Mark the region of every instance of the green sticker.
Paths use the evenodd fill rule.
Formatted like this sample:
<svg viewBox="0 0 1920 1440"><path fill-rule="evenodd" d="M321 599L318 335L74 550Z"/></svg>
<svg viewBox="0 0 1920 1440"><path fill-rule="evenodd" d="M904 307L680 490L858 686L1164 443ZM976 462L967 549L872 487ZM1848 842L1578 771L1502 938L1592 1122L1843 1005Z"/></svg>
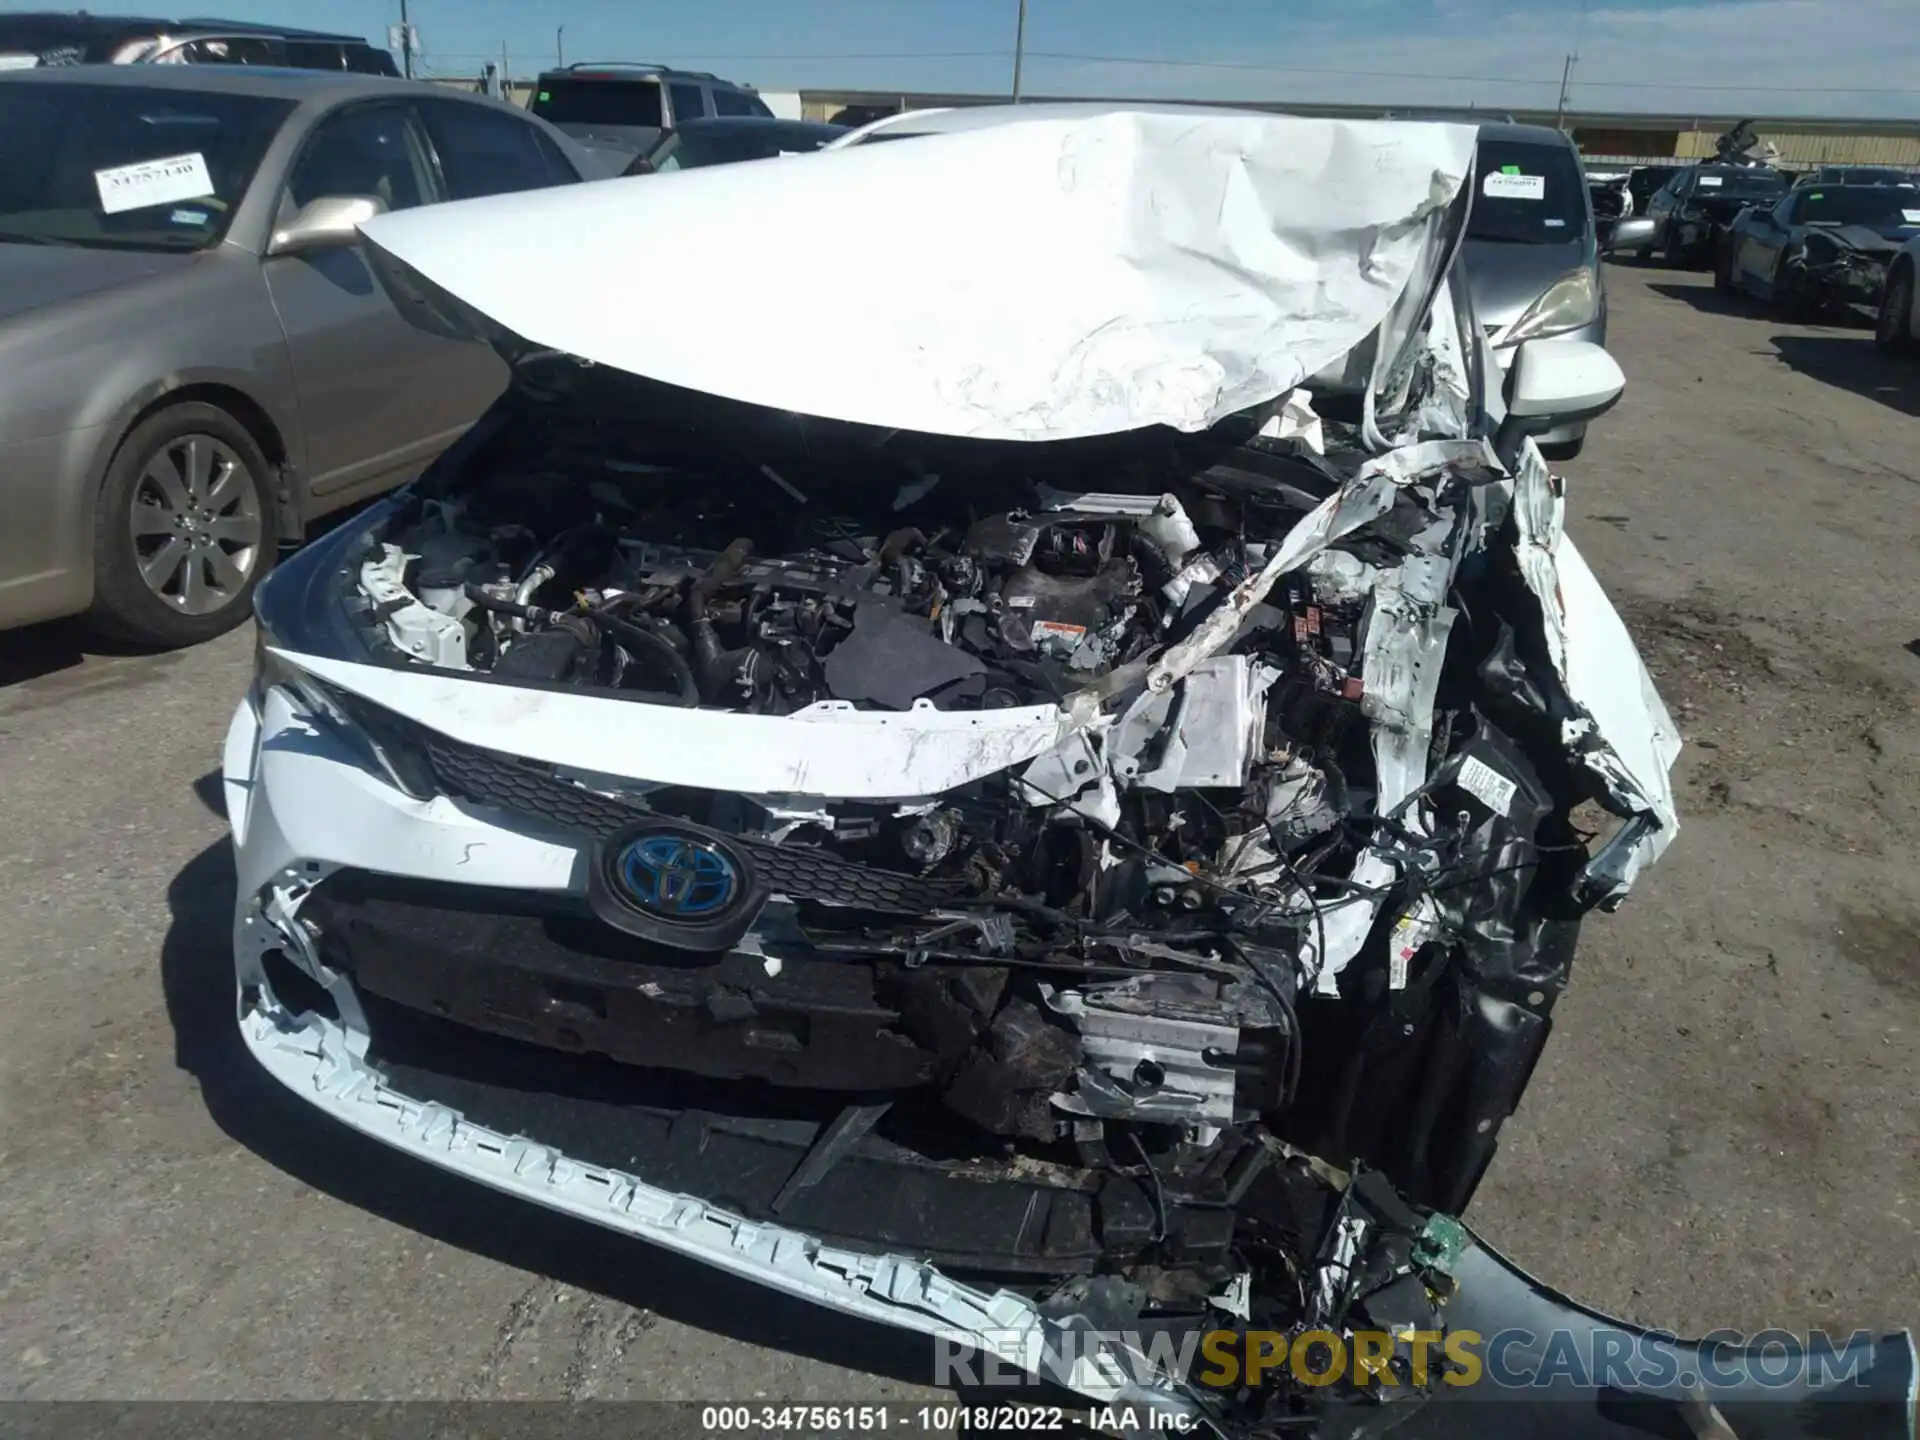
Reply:
<svg viewBox="0 0 1920 1440"><path fill-rule="evenodd" d="M1521 173L1519 165L1508 164L1501 167L1502 173L1516 175Z"/></svg>
<svg viewBox="0 0 1920 1440"><path fill-rule="evenodd" d="M536 97L537 101L542 102L550 101L550 92L544 91L539 91Z"/></svg>
<svg viewBox="0 0 1920 1440"><path fill-rule="evenodd" d="M1818 200L1823 198L1822 192L1812 192L1807 198L1810 200Z"/></svg>

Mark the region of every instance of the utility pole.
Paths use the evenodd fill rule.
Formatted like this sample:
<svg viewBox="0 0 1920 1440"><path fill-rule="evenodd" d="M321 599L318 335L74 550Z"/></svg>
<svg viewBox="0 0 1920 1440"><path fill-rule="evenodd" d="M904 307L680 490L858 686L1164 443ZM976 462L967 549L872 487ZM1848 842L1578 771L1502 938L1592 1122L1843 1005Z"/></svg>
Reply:
<svg viewBox="0 0 1920 1440"><path fill-rule="evenodd" d="M403 73L407 79L413 78L413 33L409 20L407 0L400 0Z"/></svg>
<svg viewBox="0 0 1920 1440"><path fill-rule="evenodd" d="M508 64L508 54L507 43L504 39L501 43L501 65L500 69L501 85L501 98L512 101L510 72Z"/></svg>
<svg viewBox="0 0 1920 1440"><path fill-rule="evenodd" d="M1027 8L1027 0L1019 0L1012 84L1012 103L1019 104L1021 97L1021 80Z"/></svg>
<svg viewBox="0 0 1920 1440"><path fill-rule="evenodd" d="M1565 60L1557 105L1555 127L1564 129L1564 119L1569 102L1571 70L1578 60L1584 33L1584 23L1589 0L1580 0L1573 45Z"/></svg>
<svg viewBox="0 0 1920 1440"><path fill-rule="evenodd" d="M1569 53L1565 58L1562 77L1556 111L1555 128L1564 128L1564 119L1569 99L1569 83L1571 70L1577 58L1575 54Z"/></svg>
<svg viewBox="0 0 1920 1440"><path fill-rule="evenodd" d="M556 27L556 68L564 68L564 58L563 41L565 25L561 24Z"/></svg>

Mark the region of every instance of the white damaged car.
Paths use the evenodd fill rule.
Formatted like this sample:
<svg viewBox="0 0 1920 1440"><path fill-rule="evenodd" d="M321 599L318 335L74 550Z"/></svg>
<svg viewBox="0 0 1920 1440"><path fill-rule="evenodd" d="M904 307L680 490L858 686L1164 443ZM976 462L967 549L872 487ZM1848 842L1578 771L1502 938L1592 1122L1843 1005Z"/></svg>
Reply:
<svg viewBox="0 0 1920 1440"><path fill-rule="evenodd" d="M1621 372L1593 345L1523 346L1503 382L1452 270L1473 188L1471 127L1294 119L1216 111L1053 107L912 141L386 215L363 227L374 268L415 323L492 342L515 377L495 407L426 477L283 564L258 593L259 669L227 735L223 770L240 880L234 939L240 1031L262 1068L313 1105L380 1142L484 1184L837 1310L974 1346L1088 1397L1179 1410L1233 1434L1317 1424L1334 1434L1442 1414L1461 1396L1410 1357L1416 1331L1629 1333L1664 1370L1636 1371L1634 1398L1680 1418L1780 1399L1729 1353L1696 1385L1693 1347L1607 1322L1525 1279L1458 1224L1542 1050L1586 913L1616 905L1673 838L1676 730L1619 620L1562 527L1562 493L1528 437L1612 405ZM1210 1387L1148 1336L1219 1330L1405 1336L1379 1377ZM1914 1366L1899 1336L1861 1358L1863 1417L1898 1417ZM1601 1420L1599 1377L1554 1375L1566 1417Z"/></svg>

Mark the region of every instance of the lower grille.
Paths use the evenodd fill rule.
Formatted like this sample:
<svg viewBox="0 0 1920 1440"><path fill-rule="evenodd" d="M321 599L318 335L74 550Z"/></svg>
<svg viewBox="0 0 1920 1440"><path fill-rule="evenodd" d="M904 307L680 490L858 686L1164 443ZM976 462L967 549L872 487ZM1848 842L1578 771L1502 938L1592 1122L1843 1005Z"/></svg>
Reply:
<svg viewBox="0 0 1920 1440"><path fill-rule="evenodd" d="M455 798L538 818L595 839L604 839L639 820L660 817L640 803L600 794L569 782L540 763L459 742L422 728L417 736L441 791ZM922 914L953 902L961 892L951 883L858 865L803 846L784 846L731 835L729 841L748 853L759 877L771 889L796 900L808 900L834 906L902 914Z"/></svg>

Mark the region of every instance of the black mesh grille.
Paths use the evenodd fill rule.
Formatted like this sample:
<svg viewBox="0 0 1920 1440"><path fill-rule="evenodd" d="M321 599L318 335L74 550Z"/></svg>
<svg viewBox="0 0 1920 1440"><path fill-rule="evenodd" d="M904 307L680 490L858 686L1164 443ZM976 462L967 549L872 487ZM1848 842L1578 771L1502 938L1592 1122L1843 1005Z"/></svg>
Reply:
<svg viewBox="0 0 1920 1440"><path fill-rule="evenodd" d="M453 797L534 816L589 835L603 836L646 817L650 812L636 804L593 792L565 781L540 764L456 742L434 732L422 731L422 742L440 789Z"/></svg>
<svg viewBox="0 0 1920 1440"><path fill-rule="evenodd" d="M534 816L597 839L656 814L642 805L589 791L564 779L539 763L464 744L422 728L417 734L441 791L460 800ZM730 835L730 841L747 852L765 885L794 899L891 913L920 914L954 901L958 892L952 884L854 864L803 846L783 846Z"/></svg>
<svg viewBox="0 0 1920 1440"><path fill-rule="evenodd" d="M957 888L947 883L853 864L808 848L736 840L749 854L760 875L771 888L796 899L809 899L840 906L918 915L953 901Z"/></svg>

